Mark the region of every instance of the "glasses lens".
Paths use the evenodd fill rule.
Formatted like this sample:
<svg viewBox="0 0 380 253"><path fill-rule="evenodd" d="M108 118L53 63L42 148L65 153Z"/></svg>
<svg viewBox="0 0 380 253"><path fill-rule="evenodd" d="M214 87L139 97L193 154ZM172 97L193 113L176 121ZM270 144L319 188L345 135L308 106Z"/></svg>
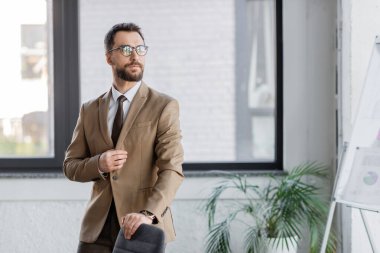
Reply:
<svg viewBox="0 0 380 253"><path fill-rule="evenodd" d="M127 56L131 55L132 51L132 48L130 46L126 45L120 47L123 55Z"/></svg>
<svg viewBox="0 0 380 253"><path fill-rule="evenodd" d="M136 48L136 53L141 56L145 55L147 52L147 48L149 47L142 45L138 46Z"/></svg>

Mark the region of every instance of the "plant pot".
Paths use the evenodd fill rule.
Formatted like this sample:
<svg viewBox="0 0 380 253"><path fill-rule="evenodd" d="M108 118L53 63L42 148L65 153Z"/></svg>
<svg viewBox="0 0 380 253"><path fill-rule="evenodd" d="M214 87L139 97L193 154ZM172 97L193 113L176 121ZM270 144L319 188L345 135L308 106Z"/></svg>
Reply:
<svg viewBox="0 0 380 253"><path fill-rule="evenodd" d="M269 243L267 251L267 253L297 253L297 247L298 241L297 237L289 237L285 238L275 239L269 239ZM288 243L289 248L286 247L286 240Z"/></svg>

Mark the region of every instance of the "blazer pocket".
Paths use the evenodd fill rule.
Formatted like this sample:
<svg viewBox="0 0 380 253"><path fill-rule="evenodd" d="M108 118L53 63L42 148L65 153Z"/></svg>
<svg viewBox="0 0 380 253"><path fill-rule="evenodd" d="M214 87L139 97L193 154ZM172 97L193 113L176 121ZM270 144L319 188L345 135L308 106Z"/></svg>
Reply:
<svg viewBox="0 0 380 253"><path fill-rule="evenodd" d="M137 128L141 128L149 126L152 124L152 121L148 121L146 122L135 122L131 128L132 129Z"/></svg>
<svg viewBox="0 0 380 253"><path fill-rule="evenodd" d="M138 189L139 195L140 193L140 199L141 197L144 202L151 196L153 187L144 187L146 188L142 188Z"/></svg>
<svg viewBox="0 0 380 253"><path fill-rule="evenodd" d="M154 186L148 186L146 187L142 187L137 190L139 191L151 191L153 187Z"/></svg>

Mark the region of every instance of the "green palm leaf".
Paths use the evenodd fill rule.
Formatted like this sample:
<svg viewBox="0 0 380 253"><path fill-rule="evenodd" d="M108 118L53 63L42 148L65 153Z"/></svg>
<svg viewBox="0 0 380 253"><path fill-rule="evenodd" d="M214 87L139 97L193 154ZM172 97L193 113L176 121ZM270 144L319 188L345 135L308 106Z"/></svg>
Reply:
<svg viewBox="0 0 380 253"><path fill-rule="evenodd" d="M249 183L246 176L226 172L225 180L219 183L213 190L205 205L204 209L208 217L209 232L206 243L206 253L217 253L231 252L230 245L230 223L236 220L237 214L244 216L240 221L248 227L244 239L245 250L249 253L261 253L265 251L270 241L278 248L288 248L295 243L294 239L281 240L281 238L303 238L307 227L309 232L310 253L317 253L322 242L328 211L328 203L320 194L320 188L304 180L312 177L326 180L328 168L316 163L306 163L294 168L285 176L278 176L270 175L269 183L264 188ZM225 191L234 191L234 194L240 194L244 200L230 202L230 206L218 200ZM230 211L227 218L215 224L215 216L218 208L224 208ZM335 235L331 233L326 252L330 253L335 252L337 241Z"/></svg>

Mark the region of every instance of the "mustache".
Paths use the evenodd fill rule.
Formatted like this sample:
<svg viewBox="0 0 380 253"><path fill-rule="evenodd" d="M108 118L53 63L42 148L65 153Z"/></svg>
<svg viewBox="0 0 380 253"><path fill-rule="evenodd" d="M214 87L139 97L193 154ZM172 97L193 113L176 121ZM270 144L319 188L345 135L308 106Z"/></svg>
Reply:
<svg viewBox="0 0 380 253"><path fill-rule="evenodd" d="M131 66L136 65L140 67L142 70L143 66L141 63L135 61L131 63L125 65L125 68Z"/></svg>

